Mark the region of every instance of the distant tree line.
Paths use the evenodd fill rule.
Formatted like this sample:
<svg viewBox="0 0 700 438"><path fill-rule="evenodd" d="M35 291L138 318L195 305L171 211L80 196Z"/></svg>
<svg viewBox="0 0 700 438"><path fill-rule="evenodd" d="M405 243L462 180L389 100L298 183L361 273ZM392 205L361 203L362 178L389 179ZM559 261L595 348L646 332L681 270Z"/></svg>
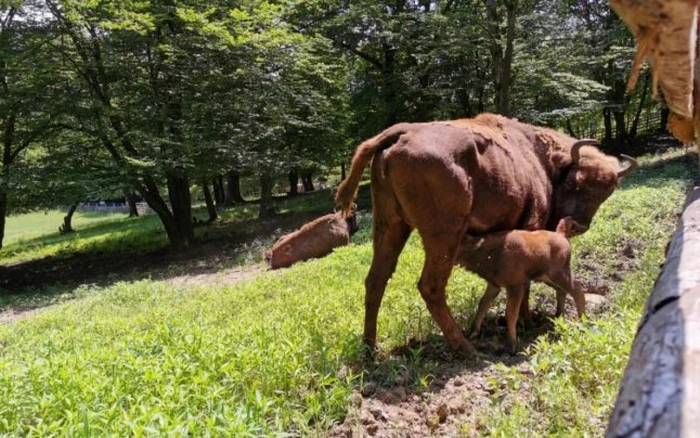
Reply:
<svg viewBox="0 0 700 438"><path fill-rule="evenodd" d="M0 12L0 245L8 212L68 205L87 198L122 196L143 199L158 216L173 248L185 248L193 242L192 189L203 195L212 221L218 207L243 203L242 183L258 186L260 217L274 214L273 186L281 180L295 196L299 182L312 191L314 177L347 163L357 142L396 122L468 117L489 110L530 122L560 127L579 137L597 135L611 152L633 152L642 114L660 110L651 97L648 77L632 96L624 92L633 52L633 40L604 0L405 0L209 1L195 0L139 1L21 0L1 3Z"/></svg>

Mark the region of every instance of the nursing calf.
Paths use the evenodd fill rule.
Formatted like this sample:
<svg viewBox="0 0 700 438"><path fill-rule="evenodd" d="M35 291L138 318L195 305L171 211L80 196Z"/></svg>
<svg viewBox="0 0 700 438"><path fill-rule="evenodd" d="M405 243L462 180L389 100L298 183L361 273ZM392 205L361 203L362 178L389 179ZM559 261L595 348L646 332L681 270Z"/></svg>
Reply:
<svg viewBox="0 0 700 438"><path fill-rule="evenodd" d="M566 294L570 294L574 298L579 318L583 315L585 308L585 296L573 279L570 268L571 248L568 238L577 224L569 218L565 218L560 221L556 232L544 231L528 231L518 230L490 234L480 237L464 236L456 262L466 269L475 273L486 280L488 284L486 291L479 304L473 327L473 333L478 336L486 312L502 288L507 289L506 312L506 320L511 353L515 353L517 345L517 337L516 328L520 306L530 281L541 281L557 290L557 314L563 313Z"/></svg>
<svg viewBox="0 0 700 438"><path fill-rule="evenodd" d="M471 353L474 347L466 339L447 305L445 289L464 234L481 235L512 230L554 230L561 219L569 216L579 225L574 231L579 235L587 230L600 206L614 191L620 181L637 166L633 159L623 156L623 163L597 149L595 140L577 140L559 132L491 114L483 114L473 119L426 123L402 123L393 126L361 144L356 150L348 176L338 188L336 202L342 211L349 213L365 168L371 164L374 255L365 283L365 310L364 341L372 347L376 347L378 313L387 284L396 267L398 258L411 232L415 229L420 235L426 255L418 287L430 313L452 347Z"/></svg>
<svg viewBox="0 0 700 438"><path fill-rule="evenodd" d="M318 218L302 226L299 230L281 237L272 248L265 252L264 257L267 264L273 269L287 267L297 262L324 256L330 253L334 248L348 244L350 237L358 229L354 213L345 218L340 214L334 213Z"/></svg>

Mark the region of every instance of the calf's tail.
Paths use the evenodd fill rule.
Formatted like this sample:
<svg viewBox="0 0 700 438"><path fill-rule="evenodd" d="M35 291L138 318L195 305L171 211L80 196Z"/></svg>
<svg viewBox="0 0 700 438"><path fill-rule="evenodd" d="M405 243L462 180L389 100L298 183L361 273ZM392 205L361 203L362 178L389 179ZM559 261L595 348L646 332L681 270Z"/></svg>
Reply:
<svg viewBox="0 0 700 438"><path fill-rule="evenodd" d="M376 153L380 152L392 146L398 139L403 134L407 132L410 125L405 123L395 125L385 130L376 136L363 142L356 150L352 160L349 173L345 180L341 182L338 188L335 199L337 206L342 213L344 217L350 216L352 209L352 205L357 193L364 169L366 168Z"/></svg>

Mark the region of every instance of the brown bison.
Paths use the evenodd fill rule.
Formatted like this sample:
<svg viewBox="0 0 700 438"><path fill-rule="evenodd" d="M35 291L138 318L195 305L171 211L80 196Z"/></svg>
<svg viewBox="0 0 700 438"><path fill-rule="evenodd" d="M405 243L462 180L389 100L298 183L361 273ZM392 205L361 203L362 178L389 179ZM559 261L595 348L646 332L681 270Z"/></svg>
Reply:
<svg viewBox="0 0 700 438"><path fill-rule="evenodd" d="M478 237L465 234L455 262L466 269L477 274L488 282L487 289L479 304L472 331L474 335L479 336L485 314L502 288L507 289L506 312L506 320L511 353L515 353L517 346L516 326L520 307L530 281L541 281L557 290L557 315L563 314L566 294L570 294L574 298L579 318L583 315L585 308L585 297L579 286L575 283L570 270L571 248L568 238L575 226L571 218L564 218L560 222L556 232L542 230L534 231L518 230L494 233Z"/></svg>
<svg viewBox="0 0 700 438"><path fill-rule="evenodd" d="M376 323L378 311L387 283L395 269L398 257L412 229L417 229L423 241L426 257L418 287L431 314L452 346L465 351L474 351L454 319L446 303L445 289L464 233L481 234L518 229L530 230L553 229L563 217L569 216L581 225L573 232L584 233L600 205L612 194L621 178L633 170L636 163L628 157L629 166L622 169L618 160L599 151L594 140L576 140L557 131L530 125L492 114L483 114L475 118L448 122L397 124L361 144L355 152L348 177L338 188L336 203L344 212L349 212L365 167L373 160L371 177L374 218L373 225L374 256L366 282L364 339L372 347L376 346Z"/></svg>
<svg viewBox="0 0 700 438"><path fill-rule="evenodd" d="M264 259L272 269L287 267L297 262L305 260L324 256L331 252L334 248L348 244L351 235L358 229L354 213L344 218L341 213L333 213L318 218L302 226L299 230L281 237L272 248L265 252Z"/></svg>

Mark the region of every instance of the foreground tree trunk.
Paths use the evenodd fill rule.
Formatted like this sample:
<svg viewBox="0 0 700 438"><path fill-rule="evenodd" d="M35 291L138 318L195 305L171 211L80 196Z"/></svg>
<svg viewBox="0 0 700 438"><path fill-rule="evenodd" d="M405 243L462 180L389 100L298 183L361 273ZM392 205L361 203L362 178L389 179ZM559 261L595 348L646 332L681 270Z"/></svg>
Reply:
<svg viewBox="0 0 700 438"><path fill-rule="evenodd" d="M203 180L201 184L202 184L203 194L204 192L205 201L209 217L207 222L215 222L218 216L214 202L206 180ZM214 185L215 192L217 189L217 185L215 180Z"/></svg>
<svg viewBox="0 0 700 438"><path fill-rule="evenodd" d="M266 218L274 216L276 213L274 206L272 188L273 190L273 182L271 177L268 173L264 173L260 178L260 187L261 193L259 214L259 218Z"/></svg>
<svg viewBox="0 0 700 438"><path fill-rule="evenodd" d="M689 197L678 227L667 248L665 263L650 295L636 335L615 405L608 426L606 437L696 437L700 428L700 306L700 265L700 188L696 187Z"/></svg>
<svg viewBox="0 0 700 438"><path fill-rule="evenodd" d="M72 226L72 219L75 212L79 204L79 201L75 201L70 207L65 217L64 217L62 226L59 227L60 234L67 234L75 232Z"/></svg>
<svg viewBox="0 0 700 438"><path fill-rule="evenodd" d="M227 176L226 205L242 204L245 203L245 199L243 197L241 193L240 184L240 176L238 172L234 171L227 172Z"/></svg>
<svg viewBox="0 0 700 438"><path fill-rule="evenodd" d="M291 197L298 195L298 187L299 177L297 169L294 169L289 172L288 177L290 188L288 195Z"/></svg>

